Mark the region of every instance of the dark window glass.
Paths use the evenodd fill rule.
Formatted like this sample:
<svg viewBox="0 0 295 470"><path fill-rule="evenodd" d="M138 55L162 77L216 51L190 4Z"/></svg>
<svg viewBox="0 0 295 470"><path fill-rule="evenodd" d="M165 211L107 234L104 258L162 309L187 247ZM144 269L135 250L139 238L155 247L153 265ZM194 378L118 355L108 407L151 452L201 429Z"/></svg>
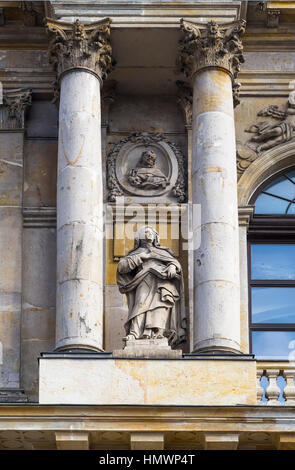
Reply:
<svg viewBox="0 0 295 470"><path fill-rule="evenodd" d="M251 300L252 298L252 323L295 323L295 287L252 287Z"/></svg>
<svg viewBox="0 0 295 470"><path fill-rule="evenodd" d="M270 359L287 360L294 360L295 338L295 331L253 331L252 336L252 348L255 355L266 360Z"/></svg>
<svg viewBox="0 0 295 470"><path fill-rule="evenodd" d="M295 279L295 244L251 244L251 279L282 280L290 280Z"/></svg>
<svg viewBox="0 0 295 470"><path fill-rule="evenodd" d="M255 214L295 214L295 170L291 170L278 177L261 191L255 202Z"/></svg>

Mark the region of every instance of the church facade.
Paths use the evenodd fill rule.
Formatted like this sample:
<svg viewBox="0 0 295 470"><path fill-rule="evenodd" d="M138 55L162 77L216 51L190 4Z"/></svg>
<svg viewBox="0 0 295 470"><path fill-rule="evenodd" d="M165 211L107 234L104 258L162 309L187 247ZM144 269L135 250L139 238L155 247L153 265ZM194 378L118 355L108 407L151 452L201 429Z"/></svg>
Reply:
<svg viewBox="0 0 295 470"><path fill-rule="evenodd" d="M65 1L0 1L0 338L0 449L29 450L103 450L295 449L295 55L294 50L295 6L293 2L225 1Z"/></svg>

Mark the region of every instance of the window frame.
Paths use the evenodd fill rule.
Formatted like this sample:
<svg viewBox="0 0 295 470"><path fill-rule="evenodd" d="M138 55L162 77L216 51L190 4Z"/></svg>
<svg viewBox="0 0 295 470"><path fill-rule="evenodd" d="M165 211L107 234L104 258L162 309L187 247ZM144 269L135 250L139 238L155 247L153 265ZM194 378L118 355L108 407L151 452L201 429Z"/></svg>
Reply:
<svg viewBox="0 0 295 470"><path fill-rule="evenodd" d="M291 171L295 171L295 167L293 163L291 166L279 171L268 178L258 187L252 195L250 199L249 204L255 206L255 203L259 195L264 192L266 187L267 187L277 179L282 176ZM256 214L259 216L263 216L265 215L270 216L275 218L279 216L286 217L290 217L295 216L295 214L288 214L284 213L286 214ZM283 199L283 197L281 197L277 196L279 199ZM293 181L294 185L295 187L295 183ZM294 187L294 191L295 193L295 189ZM295 202L292 203L295 204Z"/></svg>
<svg viewBox="0 0 295 470"><path fill-rule="evenodd" d="M254 353L253 348L252 333L255 331L295 331L295 323L252 323L252 287L295 287L295 280L278 280L252 279L251 269L252 271L251 248L251 244L295 244L295 214L256 214L254 209L254 214L252 219L249 224L247 242L248 274L248 286L249 344L250 353ZM266 187L283 174L295 168L293 164L292 166L273 175L264 182L253 194L248 204L255 207L255 202L258 196ZM263 356L257 357L262 360L266 360ZM275 356L272 360L278 360Z"/></svg>

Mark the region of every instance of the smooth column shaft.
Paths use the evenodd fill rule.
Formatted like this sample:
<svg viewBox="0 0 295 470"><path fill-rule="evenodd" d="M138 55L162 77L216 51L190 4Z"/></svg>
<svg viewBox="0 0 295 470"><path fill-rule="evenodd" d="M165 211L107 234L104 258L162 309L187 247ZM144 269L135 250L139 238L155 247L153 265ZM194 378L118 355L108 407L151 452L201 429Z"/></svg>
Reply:
<svg viewBox="0 0 295 470"><path fill-rule="evenodd" d="M193 145L192 180L193 202L201 205L201 245L194 253L194 305L194 350L207 352L240 352L240 316L238 220L235 133L233 111L232 85L230 76L224 71L212 68L203 70L196 75L194 80L193 123Z"/></svg>
<svg viewBox="0 0 295 470"><path fill-rule="evenodd" d="M56 349L62 350L80 348L85 349L102 350L103 328L103 204L101 157L100 82L96 76L84 70L73 70L63 76L61 84L59 124L57 201L57 308Z"/></svg>

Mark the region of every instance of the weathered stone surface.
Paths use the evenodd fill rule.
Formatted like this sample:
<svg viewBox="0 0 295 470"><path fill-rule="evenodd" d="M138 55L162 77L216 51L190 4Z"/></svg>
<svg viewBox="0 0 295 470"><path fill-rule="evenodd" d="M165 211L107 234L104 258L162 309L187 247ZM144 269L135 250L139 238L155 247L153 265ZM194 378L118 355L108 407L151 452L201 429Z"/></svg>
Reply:
<svg viewBox="0 0 295 470"><path fill-rule="evenodd" d="M175 133L182 132L185 136L184 122L174 97L166 96L161 96L161 100L158 95L150 96L137 95L135 101L133 96L121 95L117 97L110 110L109 127L109 132L113 133L125 131L129 133L133 131L155 133L162 132Z"/></svg>
<svg viewBox="0 0 295 470"><path fill-rule="evenodd" d="M13 164L17 164L22 165L23 161L23 143L24 137L23 132L15 131L8 132L2 131L0 134L1 141L1 145L0 154L1 159L11 162Z"/></svg>
<svg viewBox="0 0 295 470"><path fill-rule="evenodd" d="M23 162L23 132L1 132L0 135L1 142L0 157L0 206L17 206L21 205L22 197Z"/></svg>
<svg viewBox="0 0 295 470"><path fill-rule="evenodd" d="M7 293L21 292L21 242L22 232L21 209L18 207L0 207L0 245L1 249L0 264L0 291Z"/></svg>
<svg viewBox="0 0 295 470"><path fill-rule="evenodd" d="M38 358L42 351L52 351L55 345L55 340L54 336L46 340L35 339L22 339L21 348L21 382L26 394L28 397L30 402L39 402L39 371Z"/></svg>
<svg viewBox="0 0 295 470"><path fill-rule="evenodd" d="M34 137L51 138L57 138L58 134L58 110L55 104L48 101L40 101L34 100L30 109L30 113L28 114L26 126L26 135L30 138Z"/></svg>
<svg viewBox="0 0 295 470"><path fill-rule="evenodd" d="M23 203L25 207L36 207L47 206L56 207L56 190L57 168L57 142L43 139L32 139L25 141L24 150L24 156L25 160L24 169L24 184Z"/></svg>
<svg viewBox="0 0 295 470"><path fill-rule="evenodd" d="M79 360L60 358L41 358L40 363L40 404L106 404L185 405L235 405L239 404L256 405L256 366L254 361L224 360L176 360L158 359L154 360L126 359L87 359Z"/></svg>
<svg viewBox="0 0 295 470"><path fill-rule="evenodd" d="M2 292L0 295L1 304L0 309L0 318L1 316L0 328L0 388L18 388L20 385L20 359L19 355L20 349L20 321L21 317L20 302L20 294L7 294L4 296Z"/></svg>
<svg viewBox="0 0 295 470"><path fill-rule="evenodd" d="M22 339L21 350L21 369L22 385L30 400L38 401L38 357L42 351L51 351L55 343L55 314L56 292L56 230L52 228L25 228L23 235L23 281L22 314L21 335Z"/></svg>
<svg viewBox="0 0 295 470"><path fill-rule="evenodd" d="M46 310L55 306L56 286L56 233L55 229L45 229L47 228L38 229L32 228L24 230L23 241L24 250L23 265L23 304L24 308L41 308Z"/></svg>

